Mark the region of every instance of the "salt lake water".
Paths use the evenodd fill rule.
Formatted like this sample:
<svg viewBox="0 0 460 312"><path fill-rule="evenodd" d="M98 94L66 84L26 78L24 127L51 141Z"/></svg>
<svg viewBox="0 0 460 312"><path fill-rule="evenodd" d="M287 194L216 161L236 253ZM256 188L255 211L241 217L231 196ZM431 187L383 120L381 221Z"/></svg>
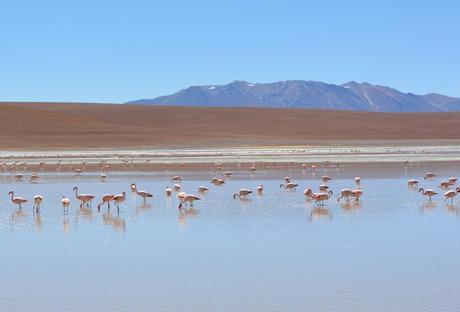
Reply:
<svg viewBox="0 0 460 312"><path fill-rule="evenodd" d="M237 170L222 188L209 184L211 178L221 174L210 172L111 172L104 183L100 181L98 173L86 173L78 177L70 173L40 173L39 183L23 182L15 182L12 173L3 173L0 178L0 311L459 311L460 285L460 195L452 204L443 201L442 190L437 187L442 178L460 175L460 170L452 166L391 166L372 169L342 168L318 169L316 173L295 169L258 171L254 174ZM179 211L177 196L167 197L164 191L166 186L172 186L170 178L177 174L183 177L182 187L185 192L199 195L197 187L204 184L210 189L192 209ZM335 193L322 210L304 198L303 191L307 186L316 190L324 173L334 178L328 184ZM341 189L355 187L353 177L361 175L364 195L360 203L342 204L335 201ZM128 194L119 214L112 208L109 213L104 206L99 213L95 206L103 194L123 192ZM409 178L418 178L421 186L434 188L440 193L431 204L415 190L409 190L406 183ZM97 198L90 209L80 209L72 189L76 185L81 192L94 194ZM265 188L264 195L252 194L246 200L233 199L232 195L241 188L255 189L261 183ZM155 195L146 204L128 188L132 182ZM7 194L11 190L30 201L21 211L12 204ZM287 191L279 187L286 175L300 185L297 191ZM36 193L44 197L40 214L33 213L31 201ZM63 214L61 199L64 194L72 200L68 215ZM434 169L440 177L432 181L423 181L423 174Z"/></svg>

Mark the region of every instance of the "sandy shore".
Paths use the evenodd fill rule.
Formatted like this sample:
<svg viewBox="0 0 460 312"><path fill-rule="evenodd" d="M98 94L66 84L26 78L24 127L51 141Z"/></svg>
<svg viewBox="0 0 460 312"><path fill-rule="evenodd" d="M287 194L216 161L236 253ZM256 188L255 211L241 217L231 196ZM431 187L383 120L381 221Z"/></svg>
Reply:
<svg viewBox="0 0 460 312"><path fill-rule="evenodd" d="M288 166L301 168L304 164L310 168L312 164L319 166L370 165L438 162L460 163L460 145L404 146L390 146L360 145L351 147L329 146L238 148L174 149L134 150L103 150L91 151L87 150L75 151L6 151L0 152L0 160L11 168L24 162L29 169L35 167L41 170L71 170L82 167L82 163L85 162L84 169L88 171L96 171L102 169L102 163L110 165L110 170L122 170L126 169L139 170L156 170L175 169L188 170L214 169L219 166L226 169L248 169L252 166L259 168L284 168Z"/></svg>

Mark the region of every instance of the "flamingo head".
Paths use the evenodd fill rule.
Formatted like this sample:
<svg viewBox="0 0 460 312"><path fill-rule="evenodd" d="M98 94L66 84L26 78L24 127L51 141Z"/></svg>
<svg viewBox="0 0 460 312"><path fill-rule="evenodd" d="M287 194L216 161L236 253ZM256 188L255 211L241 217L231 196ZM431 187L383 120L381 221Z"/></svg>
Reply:
<svg viewBox="0 0 460 312"><path fill-rule="evenodd" d="M10 196L14 194L13 190L12 192L11 190L8 194L9 196L10 194Z"/></svg>
<svg viewBox="0 0 460 312"><path fill-rule="evenodd" d="M73 191L77 191L78 189L79 188L75 186L73 189Z"/></svg>

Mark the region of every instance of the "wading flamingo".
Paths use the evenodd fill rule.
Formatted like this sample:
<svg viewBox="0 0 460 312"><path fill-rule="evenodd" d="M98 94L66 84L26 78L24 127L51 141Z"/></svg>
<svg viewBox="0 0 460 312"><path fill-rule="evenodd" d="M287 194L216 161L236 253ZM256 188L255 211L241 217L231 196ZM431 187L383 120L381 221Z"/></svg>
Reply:
<svg viewBox="0 0 460 312"><path fill-rule="evenodd" d="M246 189L240 189L239 192L234 194L233 196L234 200L236 197L241 198L247 198L248 195L252 193L253 193L253 191Z"/></svg>
<svg viewBox="0 0 460 312"><path fill-rule="evenodd" d="M430 202L432 201L432 197L436 195L437 195L437 191L436 193L435 191L431 189L427 189L425 190L424 188L420 188L419 190L419 194L420 193L425 196L428 196Z"/></svg>
<svg viewBox="0 0 460 312"><path fill-rule="evenodd" d="M414 179L410 179L407 184L409 188L412 188L418 185L418 181Z"/></svg>
<svg viewBox="0 0 460 312"><path fill-rule="evenodd" d="M354 189L352 192L352 195L355 200L355 201L359 201L361 199L359 198L363 196L363 192L359 187L358 189Z"/></svg>
<svg viewBox="0 0 460 312"><path fill-rule="evenodd" d="M173 190L172 190L168 185L165 190L166 196L168 196L168 197L172 195Z"/></svg>
<svg viewBox="0 0 460 312"><path fill-rule="evenodd" d="M113 194L107 194L102 197L102 202L98 204L97 208L99 213L100 209L100 207L105 204L107 204L107 208L110 209L110 202L113 201L115 195Z"/></svg>
<svg viewBox="0 0 460 312"><path fill-rule="evenodd" d="M7 194L10 196L12 202L20 207L18 208L21 209L22 209L22 204L23 204L29 201L28 200L24 198L20 197L15 197L13 191L11 191Z"/></svg>
<svg viewBox="0 0 460 312"><path fill-rule="evenodd" d="M70 199L65 196L62 196L62 198L61 202L63 207L64 213L65 214L69 213L68 212L68 208L71 202Z"/></svg>
<svg viewBox="0 0 460 312"><path fill-rule="evenodd" d="M360 185L361 183L361 177L358 176L357 178L356 176L354 180L357 185Z"/></svg>
<svg viewBox="0 0 460 312"><path fill-rule="evenodd" d="M172 182L181 182L182 180L183 179L179 176L173 176L171 179Z"/></svg>
<svg viewBox="0 0 460 312"><path fill-rule="evenodd" d="M332 180L332 178L326 175L325 174L322 178L322 182L327 182L331 180Z"/></svg>
<svg viewBox="0 0 460 312"><path fill-rule="evenodd" d="M457 197L457 193L460 193L460 188L458 187L457 186L456 190L451 190L444 193L444 197L445 197L444 201L448 200L449 198L453 204L453 200L456 195Z"/></svg>
<svg viewBox="0 0 460 312"><path fill-rule="evenodd" d="M152 198L153 196L153 195L147 192L142 190L140 191L137 190L137 188L136 184L133 183L132 186L134 186L135 191L137 195L143 198L143 202L145 206L146 202L147 197L148 198Z"/></svg>
<svg viewBox="0 0 460 312"><path fill-rule="evenodd" d="M35 195L34 198L34 203L33 210L34 208L36 212L39 212L40 210L40 206L43 200L43 196L39 195Z"/></svg>
<svg viewBox="0 0 460 312"><path fill-rule="evenodd" d="M289 190L293 190L295 191L297 186L299 185L291 182L290 183L282 184L280 184L280 188L288 189Z"/></svg>
<svg viewBox="0 0 460 312"><path fill-rule="evenodd" d="M115 206L117 207L117 211L119 214L119 204L125 201L126 195L126 193L124 192L120 193L122 194L118 194L114 195L113 200L115 204Z"/></svg>
<svg viewBox="0 0 460 312"><path fill-rule="evenodd" d="M337 198L337 202L340 202L343 198L345 201L346 202L350 202L351 198L353 195L353 191L350 189L342 189L340 197Z"/></svg>
<svg viewBox="0 0 460 312"><path fill-rule="evenodd" d="M324 201L330 199L330 198L333 194L333 192L331 191L326 192L316 193L313 194L313 199L314 199L316 204L322 206L324 206Z"/></svg>
<svg viewBox="0 0 460 312"><path fill-rule="evenodd" d="M203 186L199 186L198 188L198 192L200 193L204 193L208 191L209 189L207 187Z"/></svg>
<svg viewBox="0 0 460 312"><path fill-rule="evenodd" d="M438 187L446 189L450 187L451 185L452 184L447 181L441 181L440 186Z"/></svg>
<svg viewBox="0 0 460 312"><path fill-rule="evenodd" d="M430 180L437 176L435 173L431 172L427 172L424 178L426 180Z"/></svg>
<svg viewBox="0 0 460 312"><path fill-rule="evenodd" d="M78 187L74 186L73 191L75 191L75 196L81 203L80 207L84 207L82 206L85 205L88 207L90 207L90 205L95 196L90 194L78 194Z"/></svg>
<svg viewBox="0 0 460 312"><path fill-rule="evenodd" d="M259 185L257 188L257 192L260 194L262 194L264 190L264 186L263 185Z"/></svg>
<svg viewBox="0 0 460 312"><path fill-rule="evenodd" d="M180 210L183 206L184 204L187 208L187 203L190 203L190 207L193 207L193 202L199 200L201 200L201 198L193 194L187 194L183 192L182 192L178 194L178 198L180 202L178 209L179 208Z"/></svg>
<svg viewBox="0 0 460 312"><path fill-rule="evenodd" d="M304 192L304 194L307 198L308 199L313 199L313 194L314 194L311 188L307 188Z"/></svg>

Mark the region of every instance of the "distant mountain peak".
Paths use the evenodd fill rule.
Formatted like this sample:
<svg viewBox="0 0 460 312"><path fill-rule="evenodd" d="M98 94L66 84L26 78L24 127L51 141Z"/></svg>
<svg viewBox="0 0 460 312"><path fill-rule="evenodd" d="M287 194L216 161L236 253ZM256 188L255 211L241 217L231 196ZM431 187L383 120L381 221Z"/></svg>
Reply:
<svg viewBox="0 0 460 312"><path fill-rule="evenodd" d="M241 107L303 108L320 109L333 109L386 112L424 112L447 111L460 111L460 99L433 93L422 95L417 95L410 93L404 93L396 89L387 86L375 85L365 82L350 81L341 85L329 84L321 81L289 80L270 83L257 83L240 80L236 80L226 85L213 85L193 86L179 91L173 94L152 99L145 99L128 102L130 104L153 105L202 106Z"/></svg>

